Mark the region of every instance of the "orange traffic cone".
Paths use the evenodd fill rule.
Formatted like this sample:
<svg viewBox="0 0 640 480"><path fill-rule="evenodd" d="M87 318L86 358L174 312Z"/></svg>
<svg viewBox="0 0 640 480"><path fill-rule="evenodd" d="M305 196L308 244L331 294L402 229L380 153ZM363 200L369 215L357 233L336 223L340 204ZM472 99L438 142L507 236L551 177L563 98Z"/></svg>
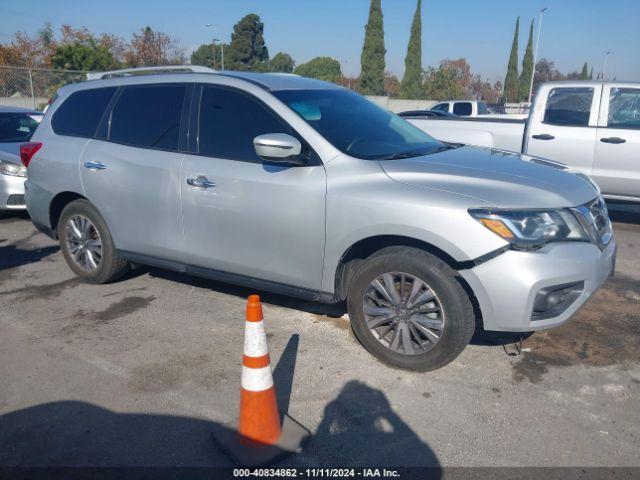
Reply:
<svg viewBox="0 0 640 480"><path fill-rule="evenodd" d="M290 417L284 411L284 419L281 425L264 327L262 310L259 295L251 295L248 300L246 311L244 350L242 365L240 412L237 432L232 428L217 426L213 433L214 441L240 465L251 466L263 465L283 456L300 451L303 443L309 438L310 432Z"/></svg>

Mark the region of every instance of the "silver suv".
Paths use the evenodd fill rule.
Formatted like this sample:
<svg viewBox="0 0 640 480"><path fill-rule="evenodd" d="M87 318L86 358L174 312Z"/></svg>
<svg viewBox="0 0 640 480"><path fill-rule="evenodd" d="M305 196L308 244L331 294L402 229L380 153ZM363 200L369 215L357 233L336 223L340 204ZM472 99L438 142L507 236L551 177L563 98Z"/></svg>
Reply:
<svg viewBox="0 0 640 480"><path fill-rule="evenodd" d="M360 341L373 355L394 366L425 371L446 365L466 347L475 329L523 332L554 327L567 321L601 285L613 270L616 249L608 214L597 188L588 178L564 171L561 165L505 152L443 143L355 93L332 84L285 74L192 72L139 75L93 80L62 88L22 156L28 167L26 199L29 213L38 229L59 240L64 256L74 273L92 283L112 282L126 273L132 261L320 302L346 302L353 330Z"/></svg>

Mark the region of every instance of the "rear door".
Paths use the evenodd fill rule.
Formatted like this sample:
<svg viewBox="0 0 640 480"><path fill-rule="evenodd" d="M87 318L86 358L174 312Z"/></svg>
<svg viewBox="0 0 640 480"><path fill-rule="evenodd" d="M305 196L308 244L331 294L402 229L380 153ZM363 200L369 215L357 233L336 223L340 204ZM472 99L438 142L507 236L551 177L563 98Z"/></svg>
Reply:
<svg viewBox="0 0 640 480"><path fill-rule="evenodd" d="M640 86L623 86L605 85L603 95L595 152L595 158L592 176L599 185L605 195L640 198Z"/></svg>
<svg viewBox="0 0 640 480"><path fill-rule="evenodd" d="M460 116L467 117L473 116L473 106L471 102L453 102L453 112L456 116Z"/></svg>
<svg viewBox="0 0 640 480"><path fill-rule="evenodd" d="M202 268L205 275L215 270L218 277L240 283L254 284L253 280L263 280L304 289L318 291L321 285L325 236L326 173L320 160L298 167L269 164L260 160L254 151L253 140L258 135L269 133L286 133L296 136L305 145L304 140L270 108L251 94L237 89L214 85L204 85L192 122L198 129L194 154L185 156L180 179L188 264L193 268Z"/></svg>
<svg viewBox="0 0 640 480"><path fill-rule="evenodd" d="M121 87L105 120L98 133L99 139L91 140L83 152L80 163L81 175L86 195L106 220L117 249L150 257L161 257L168 260L182 261L184 248L180 204L180 166L184 155L181 151L181 126L187 115L187 108L191 85L172 84L139 85Z"/></svg>
<svg viewBox="0 0 640 480"><path fill-rule="evenodd" d="M563 163L588 175L592 174L597 128L597 115L600 97L601 86L577 86L552 86L540 90L529 125L525 152L531 155L549 159Z"/></svg>

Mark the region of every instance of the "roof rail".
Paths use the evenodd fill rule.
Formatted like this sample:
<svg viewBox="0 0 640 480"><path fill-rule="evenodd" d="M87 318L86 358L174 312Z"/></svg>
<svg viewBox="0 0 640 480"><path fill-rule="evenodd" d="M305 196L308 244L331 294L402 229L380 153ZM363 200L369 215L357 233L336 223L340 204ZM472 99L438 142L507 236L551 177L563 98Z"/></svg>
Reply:
<svg viewBox="0 0 640 480"><path fill-rule="evenodd" d="M100 72L92 72L86 74L87 80L93 80L113 78L137 75L142 75L166 73L217 73L217 71L207 67L195 65L173 65L171 66L139 67Z"/></svg>

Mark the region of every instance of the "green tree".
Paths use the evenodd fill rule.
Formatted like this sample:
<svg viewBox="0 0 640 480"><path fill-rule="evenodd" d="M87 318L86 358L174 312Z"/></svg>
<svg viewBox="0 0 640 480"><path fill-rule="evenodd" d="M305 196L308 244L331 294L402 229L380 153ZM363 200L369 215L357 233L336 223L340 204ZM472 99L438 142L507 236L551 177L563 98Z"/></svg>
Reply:
<svg viewBox="0 0 640 480"><path fill-rule="evenodd" d="M199 65L213 68L213 49L212 44L201 44L191 55L191 65ZM222 66L222 49L220 44L215 44L215 58L216 56L215 67L220 70ZM225 54L229 49L229 44L224 44Z"/></svg>
<svg viewBox="0 0 640 480"><path fill-rule="evenodd" d="M92 37L84 41L77 40L71 43L66 43L58 45L51 57L51 65L55 68L69 70L81 70L96 71L113 69L118 65L111 52L108 48L98 45L96 39Z"/></svg>
<svg viewBox="0 0 640 480"><path fill-rule="evenodd" d="M530 27L529 37L522 65L522 70L519 81L519 100L524 102L528 100L530 92L531 80L534 71L533 58L533 35L534 23L532 19Z"/></svg>
<svg viewBox="0 0 640 480"><path fill-rule="evenodd" d="M426 73L424 84L426 98L436 100L450 100L463 99L469 95L469 89L471 85L472 77L469 64L464 57L456 60L450 60L448 59L441 61L438 68L429 67Z"/></svg>
<svg viewBox="0 0 640 480"><path fill-rule="evenodd" d="M269 59L269 54L263 38L264 25L261 21L259 16L253 13L247 15L234 25L231 41L225 60L225 68L230 70L249 71L261 71L266 70L267 63Z"/></svg>
<svg viewBox="0 0 640 480"><path fill-rule="evenodd" d="M330 57L316 57L308 62L300 65L294 69L294 73L302 76L336 83L340 83L342 75L339 61Z"/></svg>
<svg viewBox="0 0 640 480"><path fill-rule="evenodd" d="M371 0L368 22L365 28L365 38L361 56L361 73L359 81L359 88L361 93L367 95L384 95L384 85L385 57L386 51L384 43L383 16L381 8L381 0Z"/></svg>
<svg viewBox="0 0 640 480"><path fill-rule="evenodd" d="M290 73L294 70L295 63L292 57L288 54L283 52L279 52L270 60L269 65L271 72L277 72Z"/></svg>
<svg viewBox="0 0 640 480"><path fill-rule="evenodd" d="M580 75L579 79L582 80L587 80L589 79L588 66L586 61L583 65Z"/></svg>
<svg viewBox="0 0 640 480"><path fill-rule="evenodd" d="M519 17L518 17L508 64L507 73L505 78L504 87L503 100L505 103L518 101L519 96L518 73L518 47L519 25Z"/></svg>
<svg viewBox="0 0 640 480"><path fill-rule="evenodd" d="M422 87L422 74L423 74L421 61L422 57L422 34L421 7L422 1L418 0L417 5L412 24L410 37L405 60L405 71L401 83L400 92L401 97L411 99L420 99L424 94L424 90Z"/></svg>
<svg viewBox="0 0 640 480"><path fill-rule="evenodd" d="M594 70L593 72L593 67L591 67L591 68L588 79L591 80L593 80L593 76Z"/></svg>

